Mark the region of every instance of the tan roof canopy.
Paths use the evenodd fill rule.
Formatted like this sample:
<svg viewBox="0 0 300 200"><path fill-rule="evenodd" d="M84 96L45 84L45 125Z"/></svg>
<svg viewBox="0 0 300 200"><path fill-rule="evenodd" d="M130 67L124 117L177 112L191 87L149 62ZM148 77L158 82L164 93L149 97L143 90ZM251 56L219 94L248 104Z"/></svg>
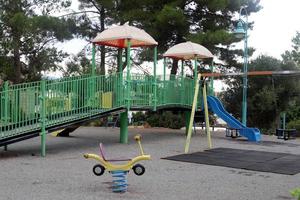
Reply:
<svg viewBox="0 0 300 200"><path fill-rule="evenodd" d="M130 39L131 43L131 47L153 46L157 45L158 43L147 33L143 30L132 26L129 26L127 22L124 25L112 27L98 34L97 37L92 40L93 43L101 45L111 46L116 47L123 48L127 47L127 39Z"/></svg>
<svg viewBox="0 0 300 200"><path fill-rule="evenodd" d="M168 57L176 59L181 59L185 60L197 58L203 59L208 58L212 58L213 56L213 54L206 48L199 44L188 41L188 42L181 43L174 46L169 49L165 52L163 56L166 57Z"/></svg>

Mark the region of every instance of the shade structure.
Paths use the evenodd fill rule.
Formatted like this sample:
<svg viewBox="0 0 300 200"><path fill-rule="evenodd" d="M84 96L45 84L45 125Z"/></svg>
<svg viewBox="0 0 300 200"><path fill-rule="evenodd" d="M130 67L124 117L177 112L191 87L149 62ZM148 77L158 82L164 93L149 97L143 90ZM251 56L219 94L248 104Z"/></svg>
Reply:
<svg viewBox="0 0 300 200"><path fill-rule="evenodd" d="M115 26L110 28L98 34L92 41L94 43L99 45L103 45L121 48L126 48L128 44L127 43L127 39L130 39L131 45L129 46L133 47L152 46L156 46L158 43L147 33L144 30L128 25L128 23L123 24L125 25Z"/></svg>
<svg viewBox="0 0 300 200"><path fill-rule="evenodd" d="M208 58L212 58L213 56L213 54L206 48L199 44L188 41L189 42L180 43L172 47L166 51L163 55L164 57L168 57L176 59L180 59L187 60L197 58L203 59Z"/></svg>

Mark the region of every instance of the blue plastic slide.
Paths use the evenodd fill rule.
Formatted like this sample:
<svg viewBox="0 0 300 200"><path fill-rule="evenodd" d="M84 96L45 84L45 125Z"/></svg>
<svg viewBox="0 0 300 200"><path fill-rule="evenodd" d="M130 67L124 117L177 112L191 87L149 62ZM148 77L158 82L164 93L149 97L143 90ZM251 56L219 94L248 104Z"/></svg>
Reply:
<svg viewBox="0 0 300 200"><path fill-rule="evenodd" d="M239 134L244 137L248 138L249 141L253 141L257 142L261 140L261 137L259 129L255 128L250 128L245 126L239 121L227 112L219 99L215 97L211 96L207 96L208 105L209 109L226 122L230 128L234 128L239 130Z"/></svg>

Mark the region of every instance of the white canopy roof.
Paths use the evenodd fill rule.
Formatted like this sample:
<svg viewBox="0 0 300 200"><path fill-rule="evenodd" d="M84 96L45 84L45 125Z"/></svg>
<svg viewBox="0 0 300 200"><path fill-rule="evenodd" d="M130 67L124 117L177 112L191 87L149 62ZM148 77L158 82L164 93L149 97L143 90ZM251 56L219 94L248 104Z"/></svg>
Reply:
<svg viewBox="0 0 300 200"><path fill-rule="evenodd" d="M97 37L92 40L92 42L101 45L111 46L116 47L123 48L127 47L127 39L130 39L131 43L131 47L152 46L154 46L158 44L150 35L143 30L132 26L129 26L127 22L124 25L112 27L100 33L98 33Z"/></svg>
<svg viewBox="0 0 300 200"><path fill-rule="evenodd" d="M199 44L188 41L188 42L181 43L174 46L169 49L165 52L163 56L177 59L181 59L185 60L197 58L203 59L206 58L212 58L213 56L213 54L206 48Z"/></svg>

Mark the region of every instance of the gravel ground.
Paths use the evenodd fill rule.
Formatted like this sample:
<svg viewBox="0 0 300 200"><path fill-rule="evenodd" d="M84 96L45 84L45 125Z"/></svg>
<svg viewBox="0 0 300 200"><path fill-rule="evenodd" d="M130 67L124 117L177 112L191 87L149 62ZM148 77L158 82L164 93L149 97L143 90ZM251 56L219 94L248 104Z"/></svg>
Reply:
<svg viewBox="0 0 300 200"><path fill-rule="evenodd" d="M43 158L39 156L40 148L40 137L10 145L7 152L0 150L0 200L32 200L36 199L43 200L66 200L115 199L164 199L181 200L185 199L222 200L261 200L292 199L288 191L300 185L300 173L294 176L243 170L230 168L172 161L160 159L164 157L183 153L185 139L183 130L175 130L158 128L146 129L129 129L129 144L118 144L119 128L104 128L82 127L71 134L70 138L61 138L47 135L47 157ZM133 138L136 133L141 133L145 152L151 154L152 160L143 162L146 172L143 176L139 177L130 172L128 176L129 187L127 192L122 194L112 193L110 188L112 177L108 172L100 177L93 176L92 169L96 161L84 159L82 155L86 153L99 153L98 145L100 141L105 145L107 157L127 157L132 158L138 154L138 148ZM241 149L248 149L296 154L300 154L300 140L278 140L273 136L263 136L263 144L255 144L242 140L226 138L224 131L218 131L213 133L213 146ZM207 148L206 136L198 132L192 139L191 152L201 151Z"/></svg>

